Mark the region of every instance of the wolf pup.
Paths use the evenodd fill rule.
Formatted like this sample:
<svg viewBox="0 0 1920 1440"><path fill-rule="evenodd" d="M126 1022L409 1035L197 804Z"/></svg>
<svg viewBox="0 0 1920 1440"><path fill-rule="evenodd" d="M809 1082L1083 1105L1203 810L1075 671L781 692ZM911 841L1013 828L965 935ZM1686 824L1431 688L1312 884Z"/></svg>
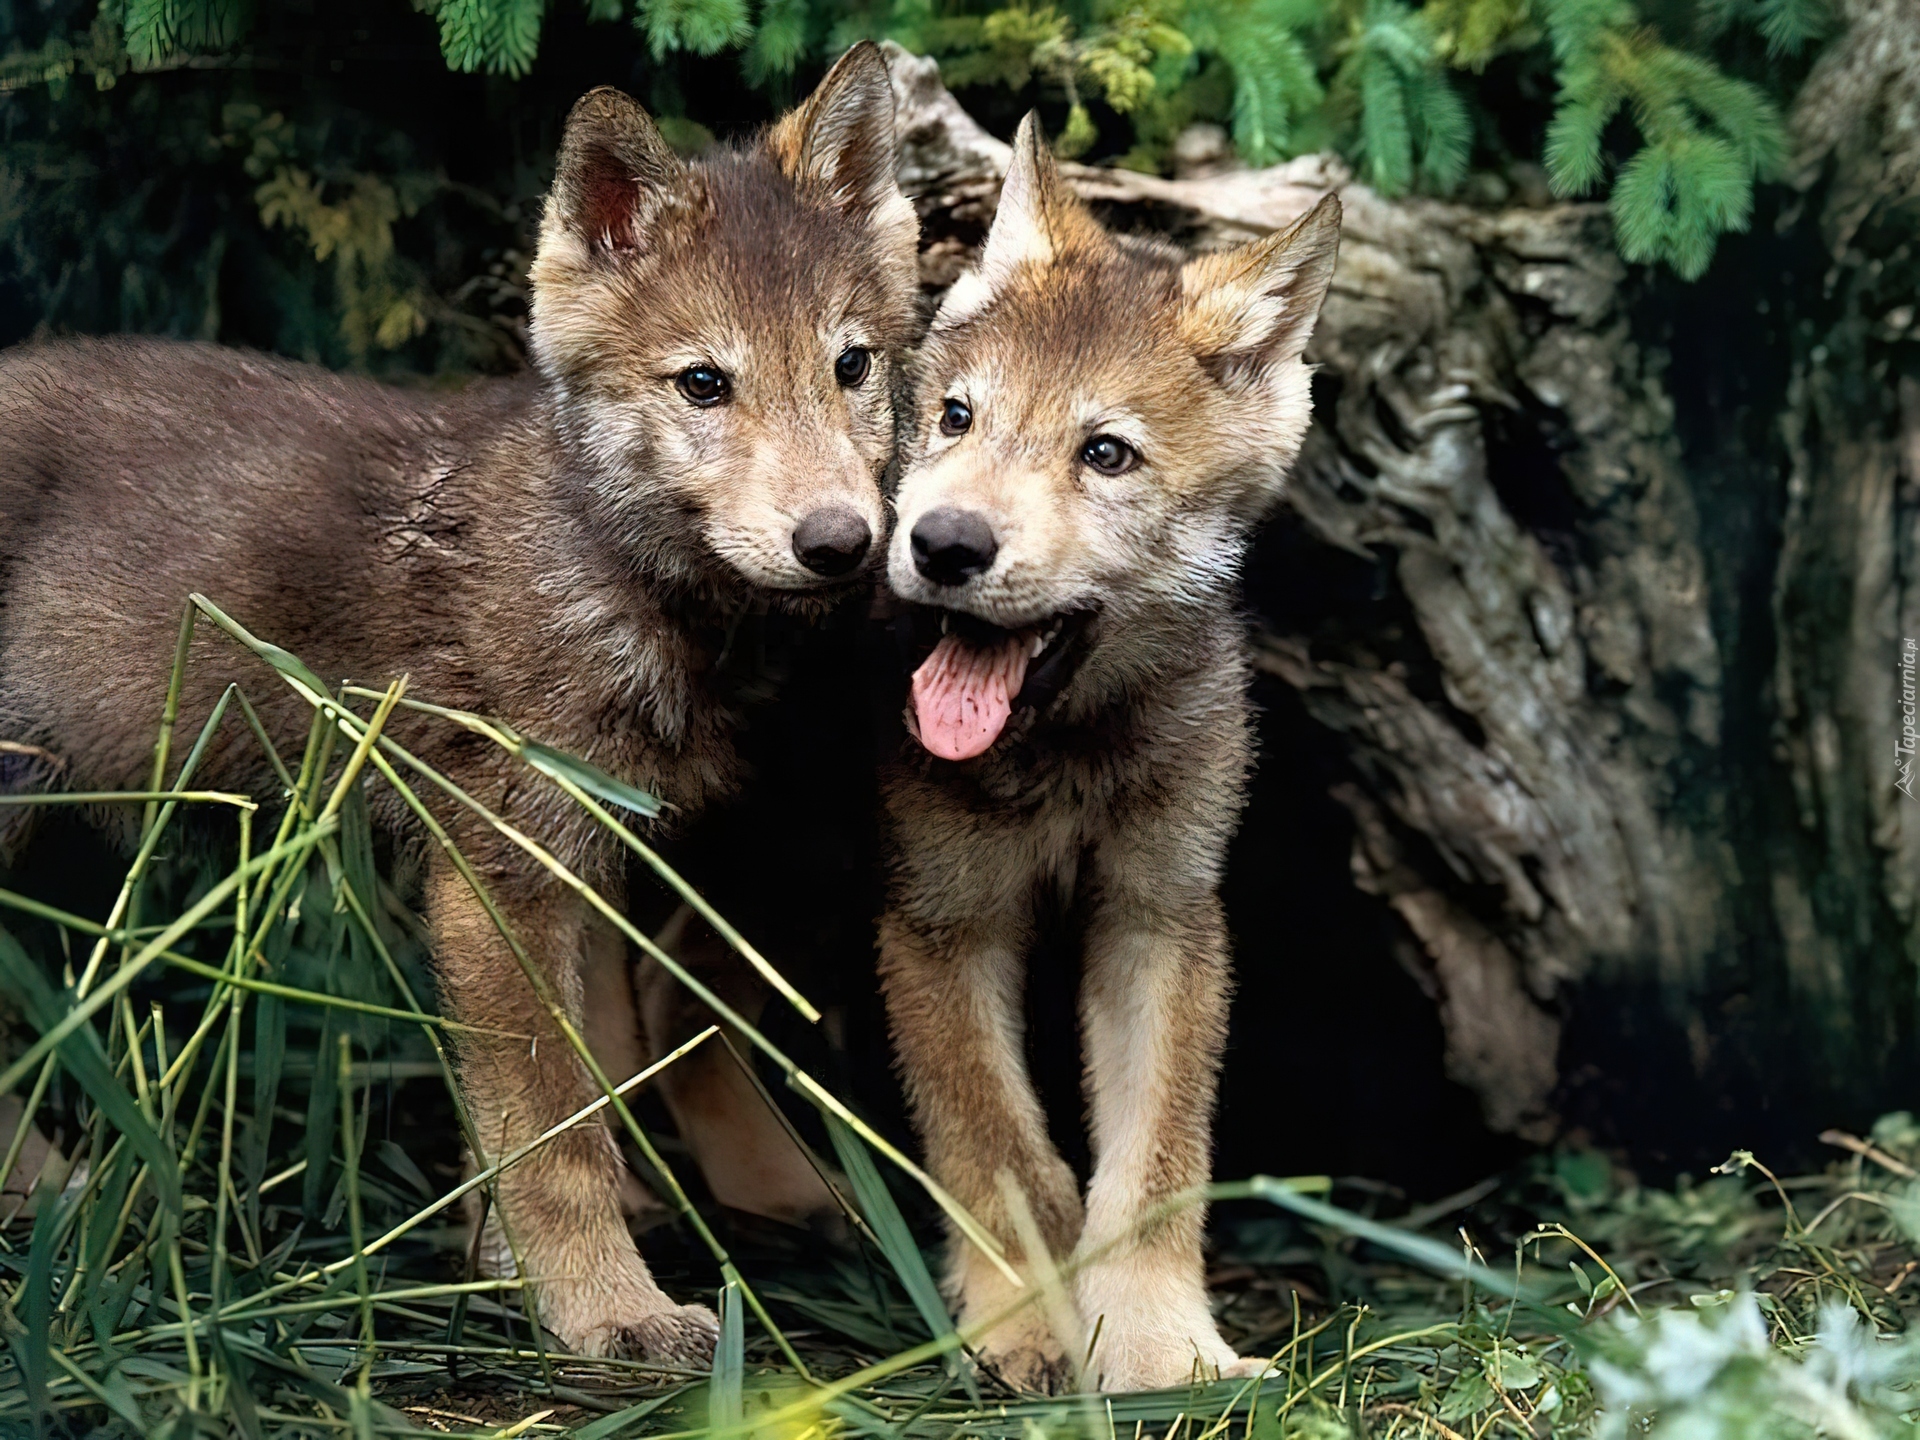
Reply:
<svg viewBox="0 0 1920 1440"><path fill-rule="evenodd" d="M849 583L887 522L880 481L894 443L889 384L915 323L917 219L894 182L893 100L883 60L870 43L847 53L806 103L758 142L685 164L635 102L608 88L586 95L568 119L533 265L532 377L476 385L454 398L391 389L256 355L152 340L48 344L0 355L0 731L63 759L63 782L86 790L145 787L153 717L186 594L198 590L329 677L368 682L409 671L417 694L497 717L690 811L736 785L735 709L717 665L731 621L751 606L821 607L824 588ZM717 1326L707 1309L677 1306L657 1287L622 1223L617 1146L606 1127L581 1127L501 1178L500 1196L547 1326L574 1351L692 1362L711 1351ZM444 1003L459 1020L528 1038L461 1043L459 1080L488 1156L527 1142L599 1093L547 1017L486 913L436 847L427 855L424 896ZM621 894L622 860L563 797L496 750L449 726L402 720L398 738L611 897ZM446 819L522 942L578 1017L589 952L607 942L577 898L466 811L449 809ZM221 636L197 641L181 722L208 715L234 656ZM273 776L246 745L212 750L203 783L274 796ZM276 737L298 747L311 713L278 686L260 708ZM376 822L420 843L393 794L375 786ZM34 785L15 749L12 785Z"/></svg>
<svg viewBox="0 0 1920 1440"><path fill-rule="evenodd" d="M919 399L887 574L933 647L913 676L908 721L919 742L884 782L891 885L880 936L880 968L900 1065L934 1175L1003 1242L1016 1269L1027 1270L1010 1211L1018 1188L1053 1259L1080 1258L1070 1289L1078 1335L1056 1334L1034 1308L985 1335L981 1352L1011 1384L1057 1390L1081 1371L1108 1390L1162 1387L1244 1370L1209 1315L1195 1190L1210 1178L1210 1123L1230 992L1228 938L1217 890L1250 765L1248 655L1236 581L1252 528L1275 504L1310 419L1309 369L1300 359L1334 270L1341 208L1331 195L1287 233L1190 261L1164 244L1107 235L1065 186L1031 116L1026 119L979 264L951 287L916 364ZM1078 921L1084 945L1080 1014L1094 1168L1084 1204L1074 1175L1052 1145L1023 1058L1022 976L1042 906L1060 905ZM948 1282L963 1324L986 1321L1017 1292L994 1266L956 1236Z"/></svg>

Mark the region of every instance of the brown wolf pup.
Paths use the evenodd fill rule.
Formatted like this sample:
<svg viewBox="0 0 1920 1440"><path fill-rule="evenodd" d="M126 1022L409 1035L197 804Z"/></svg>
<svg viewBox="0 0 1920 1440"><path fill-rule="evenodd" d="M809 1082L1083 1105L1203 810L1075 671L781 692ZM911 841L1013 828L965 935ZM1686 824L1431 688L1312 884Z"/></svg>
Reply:
<svg viewBox="0 0 1920 1440"><path fill-rule="evenodd" d="M900 1064L934 1174L1003 1241L1025 1274L1006 1191L1018 1187L1054 1260L1083 1258L1070 1290L1079 1334L1056 1334L1036 1308L986 1335L982 1352L1012 1384L1049 1390L1084 1375L1110 1390L1164 1387L1242 1367L1210 1316L1202 1262L1202 1207L1167 1204L1209 1180L1211 1114L1230 989L1228 939L1217 889L1250 764L1247 650L1236 579L1251 529L1275 504L1310 419L1309 371L1300 358L1333 273L1341 210L1330 196L1286 234L1192 261L1161 244L1108 236L1067 189L1031 117L1027 118L978 267L952 286L920 354L915 436L906 450L888 578L936 644L913 678L908 720L919 741L884 784L892 870L879 961ZM1075 1177L1052 1145L1023 1058L1022 975L1041 906L1059 904L1078 920L1084 943L1080 1012L1094 1167L1084 1206ZM948 1282L963 1324L987 1320L1016 1292L996 1268L956 1238Z"/></svg>
<svg viewBox="0 0 1920 1440"><path fill-rule="evenodd" d="M199 590L328 677L368 682L409 671L417 695L492 715L691 811L736 785L735 706L717 663L731 622L755 605L820 609L824 590L850 582L886 523L880 481L894 444L889 384L915 323L917 220L895 184L892 92L878 50L865 44L846 54L807 102L758 142L685 164L638 105L612 89L589 93L569 116L533 268L532 376L442 396L391 389L256 355L151 340L48 344L0 357L0 735L62 759L65 785L141 789L184 596ZM501 1179L502 1210L522 1249L543 1322L575 1351L693 1361L712 1350L713 1315L664 1296L628 1237L619 1208L620 1158L607 1128L576 1128ZM423 888L445 1006L462 1021L535 1038L462 1044L459 1081L490 1156L526 1141L598 1094L479 904L435 848ZM621 859L558 792L473 736L419 719L400 724L397 737L611 896L620 895ZM607 941L572 895L464 810L445 817L534 959L579 1016L583 966ZM233 668L231 647L217 635L197 641L180 723L198 725ZM238 738L211 753L203 782L273 796L272 773ZM298 748L309 716L280 686L254 692L277 738ZM376 822L419 842L394 795L374 786ZM18 748L0 756L0 782L36 784Z"/></svg>

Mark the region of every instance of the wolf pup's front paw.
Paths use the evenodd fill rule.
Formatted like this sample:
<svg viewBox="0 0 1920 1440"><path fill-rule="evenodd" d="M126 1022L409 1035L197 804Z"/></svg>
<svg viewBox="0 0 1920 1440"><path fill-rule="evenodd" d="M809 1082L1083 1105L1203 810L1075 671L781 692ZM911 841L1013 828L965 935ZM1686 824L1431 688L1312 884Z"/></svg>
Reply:
<svg viewBox="0 0 1920 1440"><path fill-rule="evenodd" d="M987 1335L976 1348L980 1359L1007 1386L1022 1393L1063 1394L1073 1391L1073 1368L1065 1349L1042 1318L1027 1311L1008 1320Z"/></svg>
<svg viewBox="0 0 1920 1440"><path fill-rule="evenodd" d="M699 1305L677 1306L654 1315L605 1327L605 1337L594 1336L605 1347L584 1352L692 1369L704 1369L711 1364L718 1336L718 1319L710 1309Z"/></svg>
<svg viewBox="0 0 1920 1440"><path fill-rule="evenodd" d="M700 1305L679 1305L659 1290L636 1252L630 1264L602 1265L594 1278L552 1278L536 1284L537 1307L542 1324L571 1352L588 1357L638 1359L664 1365L703 1368L709 1366L718 1336L718 1322L713 1312Z"/></svg>
<svg viewBox="0 0 1920 1440"><path fill-rule="evenodd" d="M1120 1392L1160 1389L1257 1374L1265 1362L1241 1359L1220 1335L1210 1315L1200 1306L1195 1313L1181 1313L1186 1307L1170 1306L1161 1311L1128 1315L1108 1309L1099 1325L1096 1348L1088 1367L1088 1380L1103 1391Z"/></svg>

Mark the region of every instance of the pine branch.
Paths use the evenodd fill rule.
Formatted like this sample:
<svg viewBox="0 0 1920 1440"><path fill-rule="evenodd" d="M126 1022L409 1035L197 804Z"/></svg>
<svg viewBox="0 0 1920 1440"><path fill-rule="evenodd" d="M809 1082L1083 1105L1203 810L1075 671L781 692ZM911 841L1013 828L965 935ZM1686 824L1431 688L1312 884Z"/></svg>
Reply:
<svg viewBox="0 0 1920 1440"><path fill-rule="evenodd" d="M1825 36L1833 20L1826 0L1760 0L1760 28L1772 54L1794 55L1811 42Z"/></svg>
<svg viewBox="0 0 1920 1440"><path fill-rule="evenodd" d="M1646 143L1622 166L1610 198L1622 254L1630 260L1663 261L1688 278L1704 272L1721 233L1748 225L1754 182L1780 173L1788 143L1780 111L1757 87L1727 75L1705 57L1673 48L1641 26L1628 0L1544 0L1548 32L1559 64L1560 104L1549 133L1545 157L1553 186L1560 194L1585 194L1604 176L1603 134L1624 106ZM1716 8L1706 17L1717 24L1723 13Z"/></svg>
<svg viewBox="0 0 1920 1440"><path fill-rule="evenodd" d="M439 24L442 51L450 68L466 73L481 71L519 77L527 73L536 54L545 0L428 0Z"/></svg>
<svg viewBox="0 0 1920 1440"><path fill-rule="evenodd" d="M1400 194L1411 186L1416 170L1433 187L1444 189L1456 183L1467 167L1472 131L1465 105L1443 72L1434 31L1423 13L1412 11L1398 0L1368 0L1363 28L1344 74L1357 90L1360 106L1359 151L1371 184L1385 195Z"/></svg>
<svg viewBox="0 0 1920 1440"><path fill-rule="evenodd" d="M764 0L759 23L743 62L748 83L757 88L763 87L774 77L792 74L807 50L808 12L805 0Z"/></svg>
<svg viewBox="0 0 1920 1440"><path fill-rule="evenodd" d="M753 35L744 0L644 0L633 23L646 34L655 61L678 49L706 55L746 42Z"/></svg>

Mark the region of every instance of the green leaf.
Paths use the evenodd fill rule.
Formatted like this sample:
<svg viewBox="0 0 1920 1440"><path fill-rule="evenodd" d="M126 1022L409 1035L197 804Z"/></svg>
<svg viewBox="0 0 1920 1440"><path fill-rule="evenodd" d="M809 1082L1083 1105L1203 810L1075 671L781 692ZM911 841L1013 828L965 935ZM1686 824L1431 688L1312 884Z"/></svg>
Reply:
<svg viewBox="0 0 1920 1440"><path fill-rule="evenodd" d="M1064 159L1074 159L1085 152L1098 138L1098 130L1084 105L1076 104L1070 108L1068 122L1054 143L1055 152Z"/></svg>
<svg viewBox="0 0 1920 1440"><path fill-rule="evenodd" d="M1920 1181L1912 1181L1900 1192L1889 1199L1888 1208L1897 1226L1910 1242L1920 1246Z"/></svg>
<svg viewBox="0 0 1920 1440"><path fill-rule="evenodd" d="M634 786L621 781L583 760L539 743L523 742L521 757L535 769L552 778L564 778L602 801L619 806L647 818L658 817L663 807L658 798Z"/></svg>
<svg viewBox="0 0 1920 1440"><path fill-rule="evenodd" d="M1320 105L1325 97L1311 58L1298 35L1262 21L1266 18L1252 14L1246 6L1220 23L1218 51L1232 69L1234 84L1232 127L1234 142L1242 158L1252 165L1270 164L1285 156L1296 118Z"/></svg>
<svg viewBox="0 0 1920 1440"><path fill-rule="evenodd" d="M729 1281L720 1288L717 1303L719 1333L714 1353L708 1392L708 1428L720 1429L739 1425L743 1419L744 1345L743 1300L737 1283Z"/></svg>
<svg viewBox="0 0 1920 1440"><path fill-rule="evenodd" d="M1403 193L1412 181L1412 132L1406 112L1406 98L1399 78L1388 61L1377 55L1370 55L1363 61L1359 86L1362 106L1360 151L1365 161L1368 181L1381 195L1391 197Z"/></svg>
<svg viewBox="0 0 1920 1440"><path fill-rule="evenodd" d="M1769 53L1791 55L1796 54L1809 42L1819 38L1827 31L1832 18L1825 0L1762 0L1760 30L1768 42Z"/></svg>
<svg viewBox="0 0 1920 1440"><path fill-rule="evenodd" d="M747 41L752 32L744 0L644 0L633 22L647 36L656 62L678 49L700 54L710 54Z"/></svg>
<svg viewBox="0 0 1920 1440"><path fill-rule="evenodd" d="M1464 1370L1448 1388L1436 1413L1438 1419L1447 1423L1457 1422L1476 1414L1497 1402L1495 1393L1482 1370Z"/></svg>
<svg viewBox="0 0 1920 1440"><path fill-rule="evenodd" d="M743 61L749 85L764 87L773 77L791 74L804 56L808 29L808 11L805 0L763 0L758 26Z"/></svg>
<svg viewBox="0 0 1920 1440"><path fill-rule="evenodd" d="M451 68L464 72L485 71L518 77L526 74L536 56L545 0L434 0L433 11L439 23L443 56Z"/></svg>
<svg viewBox="0 0 1920 1440"><path fill-rule="evenodd" d="M1503 1343L1483 1357L1483 1370L1490 1382L1508 1391L1527 1391L1538 1385L1544 1377L1545 1371L1540 1361L1526 1352Z"/></svg>
<svg viewBox="0 0 1920 1440"><path fill-rule="evenodd" d="M914 1307L935 1338L953 1334L953 1322L923 1256L864 1142L838 1116L823 1114L836 1153L861 1212ZM961 1364L956 1350L950 1363Z"/></svg>

